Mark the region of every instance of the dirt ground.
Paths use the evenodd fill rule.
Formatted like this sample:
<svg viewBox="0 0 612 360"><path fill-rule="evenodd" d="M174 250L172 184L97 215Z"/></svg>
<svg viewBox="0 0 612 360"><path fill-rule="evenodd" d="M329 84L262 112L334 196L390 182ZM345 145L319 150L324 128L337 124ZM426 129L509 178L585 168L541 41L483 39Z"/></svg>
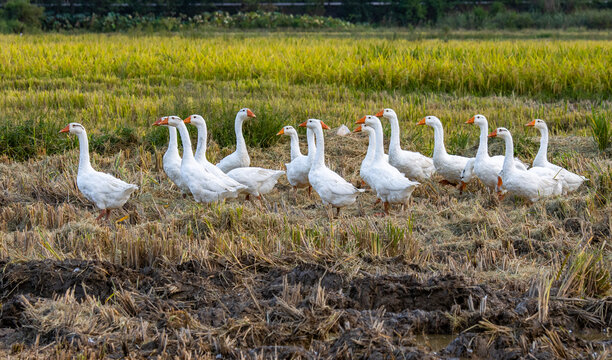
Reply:
<svg viewBox="0 0 612 360"><path fill-rule="evenodd" d="M0 344L4 356L69 358L78 354L87 358L122 358L171 357L316 359L320 358L425 359L448 358L542 359L561 358L604 358L612 343L612 338L603 336L592 338L580 336L585 328L598 328L612 323L612 300L572 301L550 301L547 319L543 319L538 310L538 298L519 291L497 290L485 284L472 283L457 273L428 277L427 270L397 257L376 265L411 269L405 273L392 276L363 273L349 275L335 271L332 263L301 263L295 266L281 267L245 258L232 263L189 261L172 267L131 269L105 262L77 260L54 261L0 262L2 301ZM432 345L439 338L446 338L448 343Z"/></svg>

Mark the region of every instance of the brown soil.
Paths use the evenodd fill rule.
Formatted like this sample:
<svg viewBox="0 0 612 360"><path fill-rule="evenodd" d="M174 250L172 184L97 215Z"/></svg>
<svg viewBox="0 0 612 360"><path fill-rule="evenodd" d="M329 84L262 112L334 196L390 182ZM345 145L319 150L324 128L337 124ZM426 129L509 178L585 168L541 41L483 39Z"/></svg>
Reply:
<svg viewBox="0 0 612 360"><path fill-rule="evenodd" d="M604 349L612 345L610 338L583 340L574 335L584 328L604 328L612 323L612 298L572 303L551 299L547 319L539 320L537 295L494 289L486 285L472 283L458 275L431 275L415 266L404 266L405 272L397 275L345 274L329 268L324 264L304 263L287 267L273 266L247 257L231 264L224 261L201 263L190 261L171 267L151 267L135 270L104 262L83 260L10 262L0 261L2 272L0 278L2 309L0 320L0 353L34 357L85 355L95 357L185 357L314 359L319 358L427 359L456 357L502 359L534 358L545 359L557 357L586 358L591 354L605 355ZM453 334L454 340L437 353L415 335L424 334ZM75 312L69 321L59 318L63 303L75 309L91 307L94 315L80 327L78 316L85 316L86 312ZM404 259L395 258L378 261L381 266L396 266ZM121 326L96 326L95 322L115 322ZM131 324L137 324L138 335L129 332Z"/></svg>

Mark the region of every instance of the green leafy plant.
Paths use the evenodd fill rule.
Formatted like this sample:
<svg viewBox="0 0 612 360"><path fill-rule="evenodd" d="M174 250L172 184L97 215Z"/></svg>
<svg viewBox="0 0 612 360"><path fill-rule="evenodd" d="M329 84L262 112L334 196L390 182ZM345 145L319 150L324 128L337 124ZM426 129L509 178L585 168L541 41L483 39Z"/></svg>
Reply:
<svg viewBox="0 0 612 360"><path fill-rule="evenodd" d="M593 112L589 119L589 121L591 128L591 132L592 136L598 147L600 151L604 151L610 144L612 137L612 128L610 125L610 120L601 112L597 113Z"/></svg>

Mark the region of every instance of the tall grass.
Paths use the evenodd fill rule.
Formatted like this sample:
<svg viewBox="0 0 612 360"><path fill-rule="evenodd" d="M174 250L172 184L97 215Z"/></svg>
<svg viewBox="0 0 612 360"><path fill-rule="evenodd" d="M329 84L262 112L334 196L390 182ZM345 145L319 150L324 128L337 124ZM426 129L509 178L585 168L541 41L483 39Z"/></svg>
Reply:
<svg viewBox="0 0 612 360"><path fill-rule="evenodd" d="M219 34L205 38L172 36L80 35L0 36L3 55L0 59L0 156L18 160L61 152L76 142L57 135L57 131L70 121L83 122L92 138L92 150L110 154L114 149L142 145L150 149L165 146L167 132L150 126L153 119L168 114L183 116L198 113L206 118L211 136L211 150L234 145L233 119L237 110L247 105L259 116L245 125L245 136L249 147L268 147L280 139L275 134L281 126L298 122L310 117L323 118L330 126L349 125L358 117L386 106L393 107L400 116L404 148L432 153L432 134L413 125L422 115L435 114L444 122L449 151L471 153L477 134L463 122L475 113L485 113L493 126L502 125L511 129L540 114L554 124L559 123L556 134L587 135L586 118L594 108L607 118L610 113L609 101L612 85L610 66L610 43L603 41L547 41L473 40L444 42L437 40L414 41L355 36L343 37L321 34L306 38L294 33L271 37L264 33ZM522 141L516 143L519 156L531 156L533 151ZM525 130L521 128L514 136L521 137Z"/></svg>
<svg viewBox="0 0 612 360"><path fill-rule="evenodd" d="M610 144L612 137L612 127L610 124L611 118L605 114L595 112L589 117L590 123L592 136L596 143L600 151L604 151Z"/></svg>

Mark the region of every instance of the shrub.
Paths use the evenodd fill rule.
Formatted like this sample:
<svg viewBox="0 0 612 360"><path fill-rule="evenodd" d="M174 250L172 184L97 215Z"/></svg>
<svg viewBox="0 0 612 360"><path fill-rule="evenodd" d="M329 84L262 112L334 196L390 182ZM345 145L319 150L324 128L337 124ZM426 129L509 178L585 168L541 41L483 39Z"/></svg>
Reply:
<svg viewBox="0 0 612 360"><path fill-rule="evenodd" d="M594 111L589 120L591 126L591 130L592 136L598 146L600 151L604 151L609 146L612 136L612 128L610 125L610 120L602 113L596 113Z"/></svg>
<svg viewBox="0 0 612 360"><path fill-rule="evenodd" d="M39 29L41 26L42 21L44 17L44 8L29 3L29 0L11 0L5 3L0 15L0 18L5 20L9 31L17 32L21 32L28 28Z"/></svg>

